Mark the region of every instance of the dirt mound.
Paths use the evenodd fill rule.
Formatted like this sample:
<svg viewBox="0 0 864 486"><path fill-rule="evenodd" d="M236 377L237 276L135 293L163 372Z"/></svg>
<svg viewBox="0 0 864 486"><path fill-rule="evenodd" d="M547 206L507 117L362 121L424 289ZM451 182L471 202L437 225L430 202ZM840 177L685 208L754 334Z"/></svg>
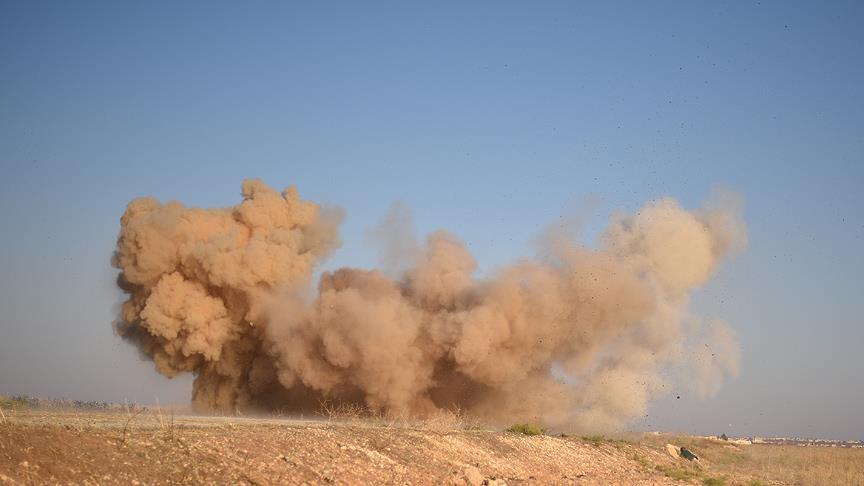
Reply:
<svg viewBox="0 0 864 486"><path fill-rule="evenodd" d="M573 437L529 436L514 433L473 430L438 431L367 423L346 424L314 421L207 417L174 418L153 413L127 413L19 412L0 425L0 483L17 484L47 483L150 484L198 483L267 484L291 482L366 484L373 483L428 484L577 483L600 484L674 484L673 480L650 465L673 462L663 451L620 441L593 442Z"/></svg>

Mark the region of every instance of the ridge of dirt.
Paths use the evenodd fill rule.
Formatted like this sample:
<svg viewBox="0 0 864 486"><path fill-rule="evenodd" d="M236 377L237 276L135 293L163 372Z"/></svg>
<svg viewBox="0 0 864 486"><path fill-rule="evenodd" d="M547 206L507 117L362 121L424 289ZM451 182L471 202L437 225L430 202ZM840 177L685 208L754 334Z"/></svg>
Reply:
<svg viewBox="0 0 864 486"><path fill-rule="evenodd" d="M376 424L226 417L170 417L160 414L49 412L28 411L15 414L0 424L0 484L62 483L67 484L173 484L188 483L247 484L300 483L377 484L676 484L663 471L677 462L660 448L620 441L593 442L574 437L530 436L504 432L452 430L438 431Z"/></svg>

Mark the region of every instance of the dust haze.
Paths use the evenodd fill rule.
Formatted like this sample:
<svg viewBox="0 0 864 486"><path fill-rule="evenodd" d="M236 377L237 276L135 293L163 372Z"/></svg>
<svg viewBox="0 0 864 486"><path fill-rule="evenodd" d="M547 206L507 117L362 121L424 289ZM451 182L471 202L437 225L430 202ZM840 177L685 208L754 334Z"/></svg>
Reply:
<svg viewBox="0 0 864 486"><path fill-rule="evenodd" d="M689 294L707 282L725 258L744 247L746 238L739 205L732 197L719 197L697 210L686 210L670 197L652 201L633 214L614 214L594 247L582 246L561 232L548 231L538 257L523 259L479 279L476 261L458 237L442 229L416 241L407 209L398 205L370 235L383 248L381 269L341 268L312 281L316 266L341 245L338 230L344 212L303 200L292 186L280 193L257 179L242 183L242 201L232 208L200 209L143 197L131 201L122 217L113 265L120 270L118 285L128 295L114 329L136 345L162 375L195 374L192 402L198 411L266 411L315 412L322 400L360 404L383 413L421 417L453 407L497 425L525 421L567 429L612 429L645 415L650 399L675 389L706 397L715 394L725 379L738 373L739 348L733 331L721 321L701 318L688 313Z"/></svg>

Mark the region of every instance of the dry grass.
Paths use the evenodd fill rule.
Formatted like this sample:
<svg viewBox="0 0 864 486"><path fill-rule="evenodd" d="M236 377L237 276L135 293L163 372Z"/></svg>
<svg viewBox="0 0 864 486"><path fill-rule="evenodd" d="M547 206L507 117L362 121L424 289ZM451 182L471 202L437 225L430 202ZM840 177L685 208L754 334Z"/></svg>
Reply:
<svg viewBox="0 0 864 486"><path fill-rule="evenodd" d="M607 440L604 435L589 435L587 436L582 436L581 439L587 442L592 443L596 447L598 446Z"/></svg>
<svg viewBox="0 0 864 486"><path fill-rule="evenodd" d="M864 449L785 446L764 444L736 445L722 441L679 435L645 435L635 440L640 443L658 448L668 443L686 447L696 452L704 469L701 480L711 482L712 477L721 478L725 476L746 479L743 483L753 485L779 483L785 484L830 485L851 485L864 484Z"/></svg>
<svg viewBox="0 0 864 486"><path fill-rule="evenodd" d="M135 481L145 484L284 484L289 483L408 484L463 484L477 481L544 484L569 483L588 480L596 484L673 484L672 480L653 470L644 470L609 446L593 447L576 438L530 437L511 433L458 431L472 424L456 409L420 421L389 418L390 422L370 420L356 424L324 420L290 420L265 417L177 416L175 438L169 437L170 418L161 407L135 415L132 410L111 412L22 411L0 428L0 485L8 480L22 484L131 484ZM352 417L366 412L343 407L340 412ZM645 450L642 455L663 462L658 452ZM339 408L331 410L334 418L341 418ZM427 429L447 429L441 433Z"/></svg>
<svg viewBox="0 0 864 486"><path fill-rule="evenodd" d="M629 455L629 458L647 470L654 470L676 481L684 481L692 483L694 481L700 481L704 484L708 484L717 486L725 484L725 478L711 476L700 464L683 461L668 463L657 464L637 452Z"/></svg>
<svg viewBox="0 0 864 486"><path fill-rule="evenodd" d="M27 407L27 401L21 397L14 397L10 398L0 394L0 408L7 410L7 411L12 410L22 409Z"/></svg>
<svg viewBox="0 0 864 486"><path fill-rule="evenodd" d="M414 468L414 442L423 438L429 449L424 454L438 454L439 447L456 440L489 446L552 447L549 457L553 459L571 448L583 454L598 454L607 460L614 458L630 465L635 478L708 485L739 484L754 486L774 484L864 484L864 449L800 447L761 444L745 445L681 435L632 434L624 436L545 437L541 440L520 438L515 434L484 433L475 435L469 431L485 430L477 420L457 409L445 410L420 418L397 414L384 414L356 404L323 402L319 412L327 421L293 421L279 418L200 417L185 415L175 420L175 410L158 406L151 410L128 404L112 413L71 410L32 410L7 403L0 407L0 433L23 433L24 437L36 430L62 430L81 439L96 435L116 450L112 454L125 454L142 444L163 444L167 447L185 447L186 437L193 433L224 433L228 439L240 431L255 432L290 430L299 438L308 433L320 433L344 445L343 436L358 437L359 441L346 450L337 445L330 457L318 458L310 451L310 463L347 454L355 448L371 448L369 454L396 453L388 449L392 437L412 437L399 448L405 468ZM665 444L688 447L700 457L699 461L689 462L668 455ZM453 458L462 458L458 449ZM245 448L251 451L255 440ZM513 465L508 461L500 467Z"/></svg>
<svg viewBox="0 0 864 486"><path fill-rule="evenodd" d="M419 420L414 420L412 428L416 429L442 432L449 431L480 431L489 430L475 417L469 416L460 409L456 408L447 410L440 410L431 415Z"/></svg>
<svg viewBox="0 0 864 486"><path fill-rule="evenodd" d="M330 421L345 423L358 426L366 426L392 428L400 428L438 432L457 431L477 431L488 430L479 420L466 414L459 408L439 410L431 414L421 417L413 416L405 412L393 412L385 413L361 404L354 403L336 402L326 400L319 403L319 414Z"/></svg>
<svg viewBox="0 0 864 486"><path fill-rule="evenodd" d="M363 420L367 420L375 415L374 411L364 405L347 402L336 402L328 400L322 400L319 404L319 413L324 417L331 421L352 422Z"/></svg>
<svg viewBox="0 0 864 486"><path fill-rule="evenodd" d="M741 453L722 453L714 460L717 464L730 469L747 472L755 476L795 484L818 484L849 485L864 484L864 449L803 447L754 444L750 446L744 446Z"/></svg>
<svg viewBox="0 0 864 486"><path fill-rule="evenodd" d="M544 435L545 433L544 429L534 425L526 423L519 423L513 425L506 429L507 432L518 433L531 436Z"/></svg>

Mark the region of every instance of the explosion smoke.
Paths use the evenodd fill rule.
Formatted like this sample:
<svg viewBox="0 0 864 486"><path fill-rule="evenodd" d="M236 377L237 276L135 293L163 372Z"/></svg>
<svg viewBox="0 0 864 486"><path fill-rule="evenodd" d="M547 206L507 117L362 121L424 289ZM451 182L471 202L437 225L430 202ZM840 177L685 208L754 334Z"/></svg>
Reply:
<svg viewBox="0 0 864 486"><path fill-rule="evenodd" d="M322 275L315 296L308 295L314 265L339 245L337 230L342 214L300 199L293 187L279 194L256 179L243 181L243 202L230 209L194 209L145 197L131 201L124 214L113 264L121 270L117 283L129 295L115 328L155 362L157 371L168 376L194 372L193 405L200 410L271 409L316 410L320 399L358 403L387 412L420 415L455 406L494 423L528 420L559 427L608 428L645 413L650 398L683 379L702 396L714 393L727 375L737 374L738 347L733 332L720 321L706 324L687 314L688 295L710 277L723 257L745 244L743 225L736 211L715 206L688 213L670 198L651 202L634 215L613 217L596 250L585 248L552 234L547 240L547 258L521 261L481 280L473 276L478 265L460 240L443 230L429 235L424 246L404 236L405 213L393 213L377 235L395 235L386 267L408 269L396 280L378 271L346 268Z"/></svg>

